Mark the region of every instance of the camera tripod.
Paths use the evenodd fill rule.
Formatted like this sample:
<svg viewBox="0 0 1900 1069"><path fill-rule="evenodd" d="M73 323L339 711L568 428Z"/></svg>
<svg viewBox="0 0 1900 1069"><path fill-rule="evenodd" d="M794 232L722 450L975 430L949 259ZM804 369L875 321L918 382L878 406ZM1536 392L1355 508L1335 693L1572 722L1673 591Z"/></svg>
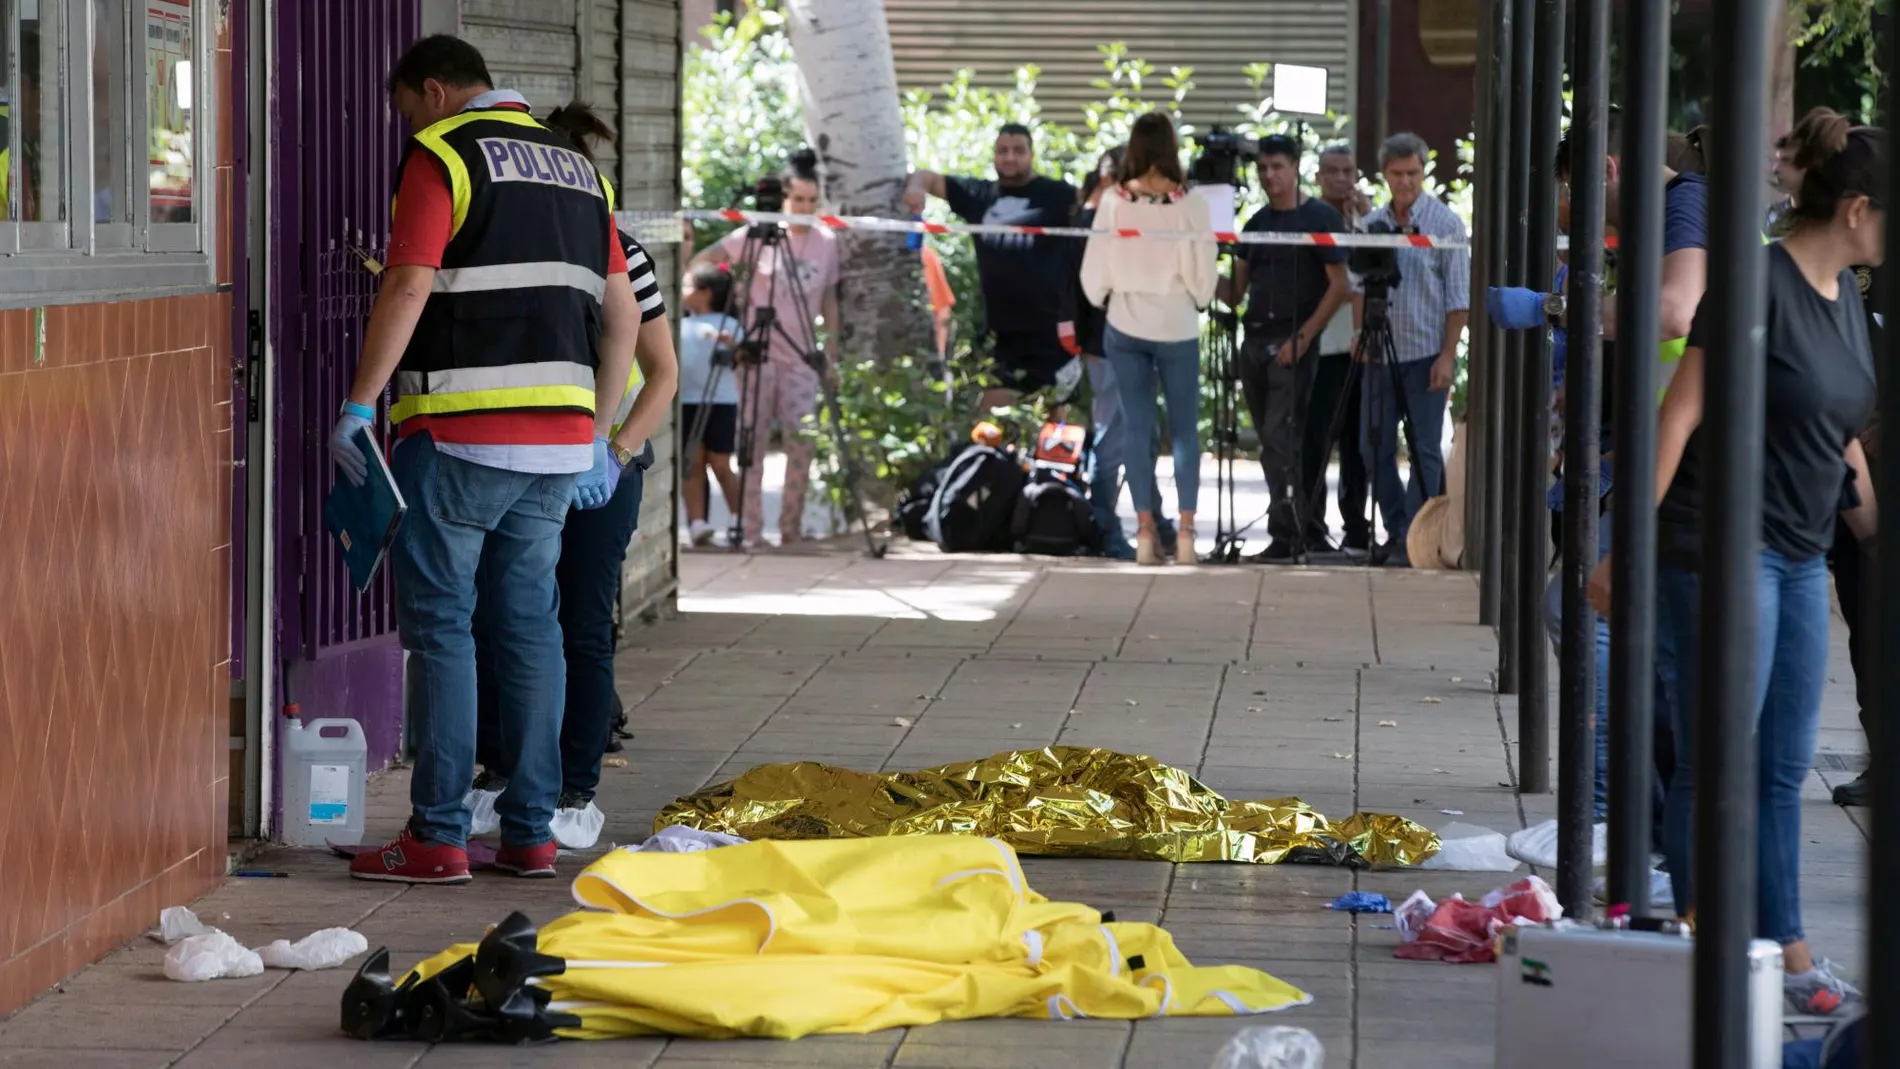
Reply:
<svg viewBox="0 0 1900 1069"><path fill-rule="evenodd" d="M1375 363L1387 374L1400 426L1416 480L1423 479L1417 439L1389 317L1390 285L1369 279L1365 282L1363 322L1342 391L1319 451L1322 458L1329 458L1337 446L1349 405L1360 403L1364 377ZM1324 514L1327 489L1326 464L1321 463L1314 484L1294 496L1295 520L1301 533L1295 559L1302 564L1310 561L1311 553L1306 540L1309 516ZM1373 492L1368 495L1368 511L1378 511L1377 466L1374 470L1368 473ZM1368 417L1362 432L1369 436L1378 433L1377 423ZM1433 495L1421 483L1421 491L1428 497ZM1388 540L1395 536L1388 530Z"/></svg>
<svg viewBox="0 0 1900 1069"><path fill-rule="evenodd" d="M1203 332L1202 347L1208 373L1214 384L1213 443L1216 462L1216 531L1213 549L1204 559L1207 563L1234 564L1240 561L1245 538L1238 521L1236 497L1236 470L1239 454L1240 369L1237 341L1238 317L1233 311L1211 311Z"/></svg>
<svg viewBox="0 0 1900 1069"><path fill-rule="evenodd" d="M737 444L741 493L734 521L742 537L746 517L744 488L754 466L762 462L758 429L763 373L774 336L795 348L820 381L827 426L837 457L848 522L854 520L862 530L868 554L881 559L889 547L877 541L863 505L856 464L842 425L842 408L834 378L828 373L827 358L812 332L813 312L786 229L778 224L755 224L749 227L733 275L747 288L736 291L727 318L743 326L749 313L752 321L741 342L732 349L732 364L739 378L742 410ZM750 287L763 249L774 249L773 267L763 303L749 309ZM781 274L784 278L792 313L804 327L805 339L798 338L779 317L777 303ZM701 406L686 445L687 457L695 454L705 432L711 406ZM707 389L708 397L722 370L718 355ZM788 437L796 428L780 428Z"/></svg>

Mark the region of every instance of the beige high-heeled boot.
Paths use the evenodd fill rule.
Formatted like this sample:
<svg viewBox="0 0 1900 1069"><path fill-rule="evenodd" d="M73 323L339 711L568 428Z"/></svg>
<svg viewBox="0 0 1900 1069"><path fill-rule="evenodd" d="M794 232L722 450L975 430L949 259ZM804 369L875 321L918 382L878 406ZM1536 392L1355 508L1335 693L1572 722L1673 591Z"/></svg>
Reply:
<svg viewBox="0 0 1900 1069"><path fill-rule="evenodd" d="M1195 546L1195 527L1193 515L1189 513L1182 513L1179 518L1177 529L1178 533L1175 560L1176 564L1193 566L1200 563Z"/></svg>
<svg viewBox="0 0 1900 1069"><path fill-rule="evenodd" d="M1136 561L1139 566L1157 566L1163 564L1164 560L1158 549L1158 537L1152 521L1142 522L1138 528L1136 542Z"/></svg>

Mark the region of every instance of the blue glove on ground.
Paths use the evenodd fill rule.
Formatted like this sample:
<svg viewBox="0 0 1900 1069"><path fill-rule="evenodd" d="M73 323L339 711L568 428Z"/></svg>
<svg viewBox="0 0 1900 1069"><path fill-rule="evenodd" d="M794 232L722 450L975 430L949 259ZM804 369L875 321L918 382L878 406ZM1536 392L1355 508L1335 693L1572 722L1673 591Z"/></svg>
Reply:
<svg viewBox="0 0 1900 1069"><path fill-rule="evenodd" d="M1508 330L1529 329L1544 323L1544 294L1527 288L1519 287L1489 287L1486 296L1486 309L1492 324Z"/></svg>
<svg viewBox="0 0 1900 1069"><path fill-rule="evenodd" d="M614 495L622 469L610 450L607 438L597 437L594 443L594 456L592 468L577 479L573 506L584 511L603 507Z"/></svg>
<svg viewBox="0 0 1900 1069"><path fill-rule="evenodd" d="M367 477L367 461L355 439L359 431L370 427L375 415L373 408L352 402L346 402L331 436L329 446L335 464L353 486L363 486Z"/></svg>

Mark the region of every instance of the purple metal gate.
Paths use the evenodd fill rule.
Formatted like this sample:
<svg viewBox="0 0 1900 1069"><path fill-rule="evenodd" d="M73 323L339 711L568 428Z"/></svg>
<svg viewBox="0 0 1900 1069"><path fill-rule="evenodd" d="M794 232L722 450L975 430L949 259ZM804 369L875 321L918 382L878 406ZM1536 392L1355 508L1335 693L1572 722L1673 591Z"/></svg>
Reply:
<svg viewBox="0 0 1900 1069"><path fill-rule="evenodd" d="M366 594L356 593L321 521L321 506L335 475L325 447L329 431L351 383L377 282L351 247L381 255L387 244L388 211L404 136L403 123L390 104L384 83L400 52L420 35L420 0L330 0L281 7L276 27L277 63L271 114L275 188L272 207L271 329L277 366L279 572L276 648L285 668L285 700L300 703L306 718L337 716L358 719L369 738L371 768L380 767L400 752L402 740L402 655L397 642L388 568Z"/></svg>

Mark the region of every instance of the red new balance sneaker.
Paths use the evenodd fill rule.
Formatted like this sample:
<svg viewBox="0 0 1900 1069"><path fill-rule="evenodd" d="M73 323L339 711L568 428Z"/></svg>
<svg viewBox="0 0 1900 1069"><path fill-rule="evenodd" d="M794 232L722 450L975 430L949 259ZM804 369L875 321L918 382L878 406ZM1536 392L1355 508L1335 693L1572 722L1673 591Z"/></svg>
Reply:
<svg viewBox="0 0 1900 1069"><path fill-rule="evenodd" d="M407 826L398 838L377 850L361 852L351 860L351 876L360 879L421 884L456 884L468 882L471 877L465 848L424 842L415 837Z"/></svg>
<svg viewBox="0 0 1900 1069"><path fill-rule="evenodd" d="M523 847L504 844L498 848L494 867L525 878L553 878L556 874L557 844L552 840L538 845Z"/></svg>

